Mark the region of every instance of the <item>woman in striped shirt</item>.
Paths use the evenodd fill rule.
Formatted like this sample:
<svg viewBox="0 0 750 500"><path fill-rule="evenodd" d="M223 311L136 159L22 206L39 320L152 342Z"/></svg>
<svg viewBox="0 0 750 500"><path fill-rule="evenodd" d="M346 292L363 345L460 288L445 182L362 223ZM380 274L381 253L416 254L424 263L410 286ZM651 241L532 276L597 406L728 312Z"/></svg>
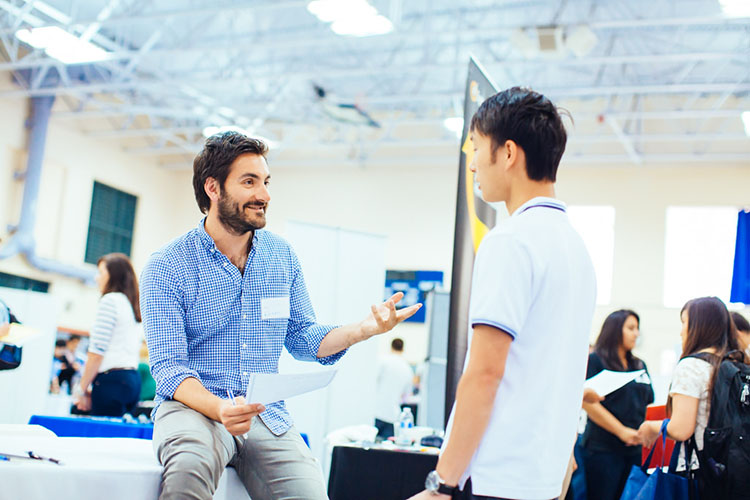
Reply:
<svg viewBox="0 0 750 500"><path fill-rule="evenodd" d="M95 322L90 334L87 362L79 384L76 388L75 406L81 412L93 415L120 416L132 409L138 402L141 382L137 370L142 333L137 279L131 263L126 254L112 253L101 257L98 262L97 284L102 294L97 310Z"/></svg>

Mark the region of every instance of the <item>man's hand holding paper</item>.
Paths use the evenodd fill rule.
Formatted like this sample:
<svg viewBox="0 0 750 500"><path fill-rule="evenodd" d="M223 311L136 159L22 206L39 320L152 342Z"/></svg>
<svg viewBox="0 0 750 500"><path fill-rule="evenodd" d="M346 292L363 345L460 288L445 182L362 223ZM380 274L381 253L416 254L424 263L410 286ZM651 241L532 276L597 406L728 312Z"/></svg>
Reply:
<svg viewBox="0 0 750 500"><path fill-rule="evenodd" d="M252 418L265 411L265 407L261 404L247 404L241 396L234 397L234 403L228 399L222 405L219 411L220 421L231 435L236 436L244 434L248 432L250 428Z"/></svg>

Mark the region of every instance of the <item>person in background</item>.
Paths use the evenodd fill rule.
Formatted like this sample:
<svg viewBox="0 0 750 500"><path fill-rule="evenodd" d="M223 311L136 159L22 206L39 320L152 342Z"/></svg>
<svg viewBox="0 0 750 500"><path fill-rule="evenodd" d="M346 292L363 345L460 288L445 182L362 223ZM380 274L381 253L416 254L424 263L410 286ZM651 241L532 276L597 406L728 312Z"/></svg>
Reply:
<svg viewBox="0 0 750 500"><path fill-rule="evenodd" d="M379 362L376 385L375 425L378 429L378 437L386 439L394 435L394 423L398 420L401 409L400 405L412 389L413 372L410 366L403 356L404 343L402 339L396 338L391 341L391 352Z"/></svg>
<svg viewBox="0 0 750 500"><path fill-rule="evenodd" d="M56 342L53 354L50 389L50 392L54 394L59 394L61 388L60 384L59 375L66 367L67 361L64 355L66 343L64 339L57 339Z"/></svg>
<svg viewBox="0 0 750 500"><path fill-rule="evenodd" d="M55 356L60 362L60 370L57 376L58 387L67 387L67 393L71 394L73 387L73 381L76 375L81 370L82 364L76 359L76 352L81 339L78 335L73 335L63 342L63 348L60 357Z"/></svg>
<svg viewBox="0 0 750 500"><path fill-rule="evenodd" d="M745 353L745 362L750 364L750 322L738 312L733 312L731 313L737 332L738 347Z"/></svg>
<svg viewBox="0 0 750 500"><path fill-rule="evenodd" d="M55 346L53 362L53 371L50 392L57 394L62 389L69 395L72 391L73 379L81 368L81 364L77 359L75 353L80 340L79 336L71 336L68 340L58 339Z"/></svg>
<svg viewBox="0 0 750 500"><path fill-rule="evenodd" d="M583 407L587 414L588 420L582 439L587 498L591 500L618 500L621 495L632 466L641 464L641 444L637 434L637 429L645 419L647 406L654 401L654 393L645 363L631 353L639 336L639 316L632 310L623 309L613 312L605 319L593 351L589 356L586 378L591 378L603 370L622 371L647 370L644 374L608 395L600 402L588 402L584 400Z"/></svg>
<svg viewBox="0 0 750 500"><path fill-rule="evenodd" d="M74 393L74 403L78 410L92 415L121 416L138 403L141 383L137 369L142 336L138 284L131 262L125 254L113 253L101 257L98 262L97 284L102 294L97 310L95 323L90 334L88 356L80 382Z"/></svg>
<svg viewBox="0 0 750 500"><path fill-rule="evenodd" d="M681 310L682 332L682 354L673 374L667 405L667 414L670 420L667 426L667 436L676 441L685 441L694 435L697 449L702 451L704 441L703 437L708 421L710 409L711 391L717 368L726 353L738 348L736 331L729 312L723 302L715 297L703 297L688 301ZM651 446L658 436L662 425L662 421L646 421L639 427L638 436L645 446ZM687 469L684 446L680 452L677 471L683 471ZM712 362L690 356L697 353L707 353L712 355ZM699 466L697 458L694 454L689 460L690 468L696 470Z"/></svg>

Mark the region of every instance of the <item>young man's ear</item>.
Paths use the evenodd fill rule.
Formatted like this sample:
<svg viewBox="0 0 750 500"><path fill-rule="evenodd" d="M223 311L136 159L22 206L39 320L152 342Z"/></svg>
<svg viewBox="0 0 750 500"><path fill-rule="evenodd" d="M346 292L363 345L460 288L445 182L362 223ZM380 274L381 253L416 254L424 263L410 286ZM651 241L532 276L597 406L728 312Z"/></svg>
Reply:
<svg viewBox="0 0 750 500"><path fill-rule="evenodd" d="M518 145L514 141L510 140L506 140L502 147L500 148L499 153L503 155L503 159L505 162L505 169L509 170L515 166L518 162L519 150Z"/></svg>
<svg viewBox="0 0 750 500"><path fill-rule="evenodd" d="M212 177L208 177L204 183L204 190L209 199L213 201L218 201L220 194L220 190L218 180Z"/></svg>

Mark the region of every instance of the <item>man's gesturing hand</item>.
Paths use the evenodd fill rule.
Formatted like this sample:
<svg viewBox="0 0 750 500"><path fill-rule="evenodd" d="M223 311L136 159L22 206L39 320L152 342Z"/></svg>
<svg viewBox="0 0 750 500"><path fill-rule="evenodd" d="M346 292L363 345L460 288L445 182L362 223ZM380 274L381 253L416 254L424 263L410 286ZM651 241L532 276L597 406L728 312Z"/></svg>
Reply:
<svg viewBox="0 0 750 500"><path fill-rule="evenodd" d="M421 303L416 304L400 310L396 311L396 304L405 296L401 291L391 296L387 301L377 306L372 304L370 315L364 320L360 324L362 330L368 338L380 334L390 331L398 324L413 315L422 307Z"/></svg>
<svg viewBox="0 0 750 500"><path fill-rule="evenodd" d="M232 436L242 435L249 431L252 418L265 411L265 407L260 404L246 404L243 397L239 396L235 398L236 406L232 405L231 401L227 400L223 402L219 410L219 416L221 422Z"/></svg>

